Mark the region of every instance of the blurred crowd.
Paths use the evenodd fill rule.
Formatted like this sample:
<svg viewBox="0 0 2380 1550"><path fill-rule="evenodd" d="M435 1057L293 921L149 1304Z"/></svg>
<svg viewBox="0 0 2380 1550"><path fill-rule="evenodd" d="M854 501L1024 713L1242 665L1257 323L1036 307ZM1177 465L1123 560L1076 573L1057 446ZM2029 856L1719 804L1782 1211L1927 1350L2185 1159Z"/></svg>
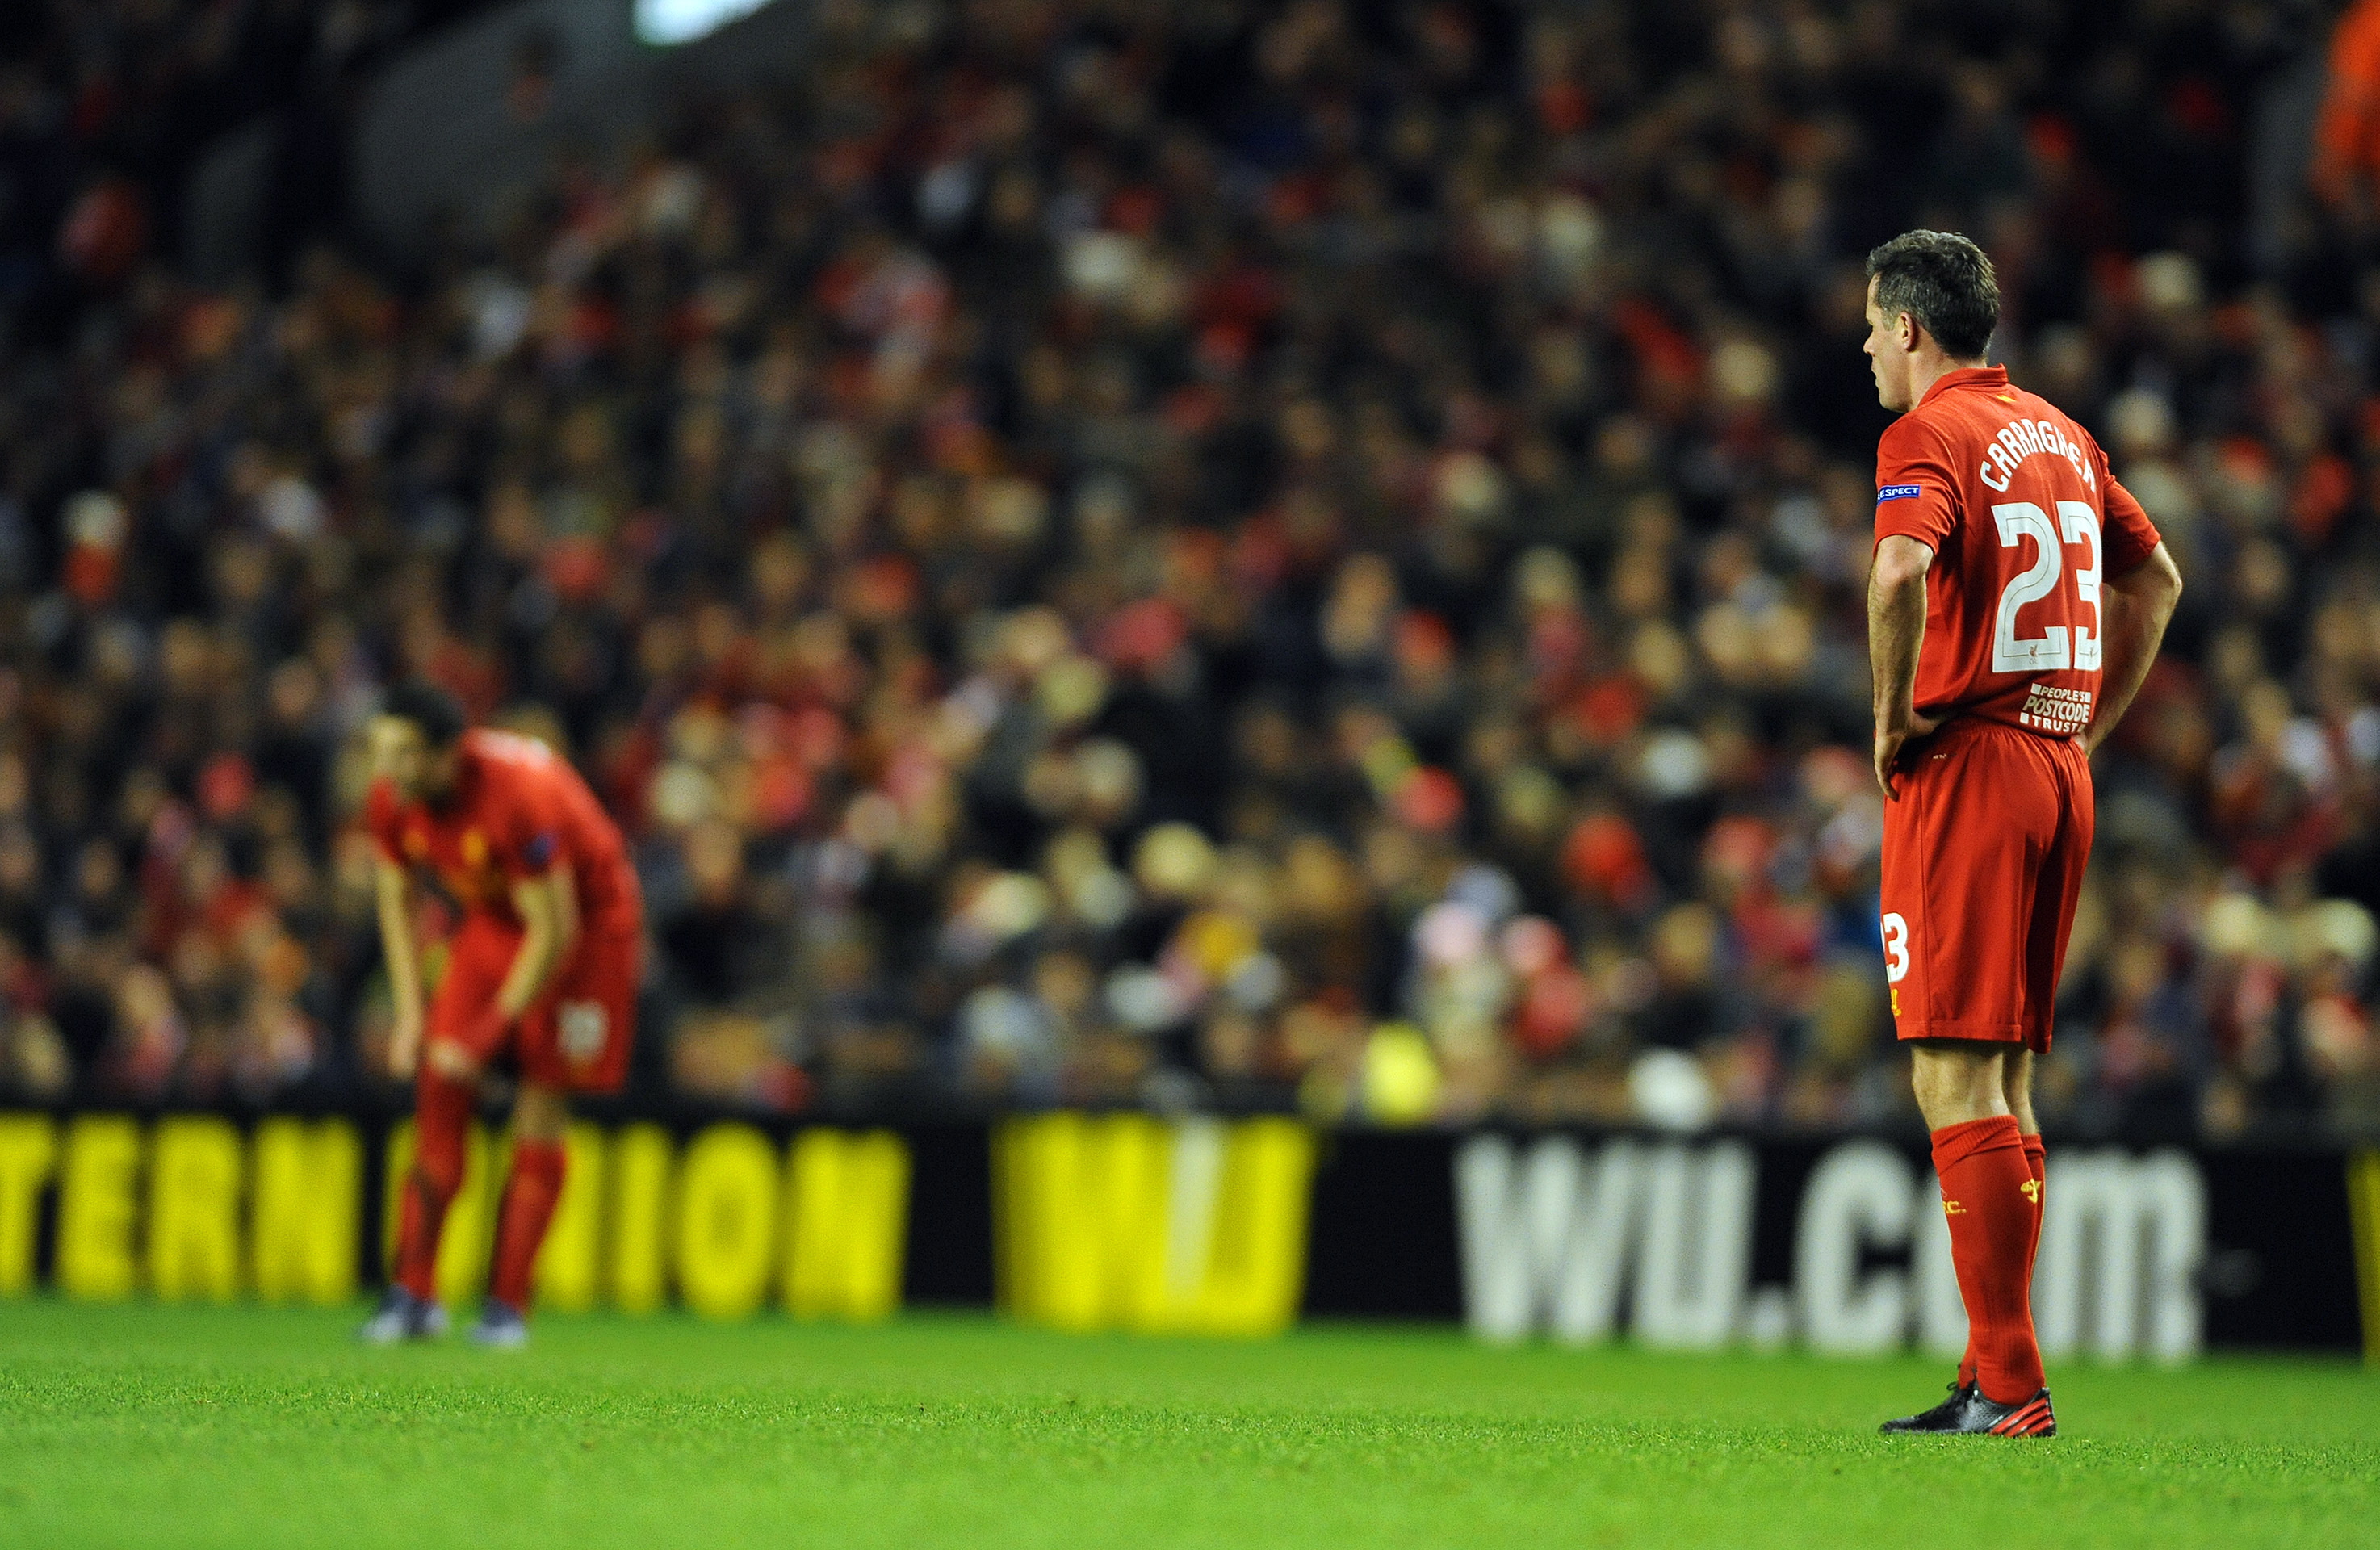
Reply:
<svg viewBox="0 0 2380 1550"><path fill-rule="evenodd" d="M1864 608L1879 411L1860 350L1865 247L1913 224L1973 232L2000 267L2010 369L2095 430L2190 581L2166 655L2099 767L2100 829L2041 1105L2068 1133L2287 1134L2380 1124L2380 1047L2370 1017L2380 859L2380 278L2351 213L2309 204L2287 273L2252 272L2240 252L2251 103L2279 46L2255 8L2190 0L1760 6L823 0L812 49L771 89L690 102L635 146L570 159L514 224L389 276L324 243L278 286L198 290L154 256L76 282L69 329L13 331L0 368L0 1074L18 1093L258 1098L372 1090L387 1014L373 932L358 730L382 684L418 672L577 758L634 838L652 920L638 1086L777 1110L992 1102L1280 1108L1389 1124L1471 1118L1830 1128L1912 1116L1883 1005Z"/></svg>
<svg viewBox="0 0 2380 1550"><path fill-rule="evenodd" d="M254 247L275 283L305 235L335 217L346 198L345 143L370 74L420 34L492 4L495 0L14 0L0 8L0 299L16 339L55 345L90 292L120 285L149 253L172 249L184 233L191 176L206 155L237 131L261 129L263 163Z"/></svg>

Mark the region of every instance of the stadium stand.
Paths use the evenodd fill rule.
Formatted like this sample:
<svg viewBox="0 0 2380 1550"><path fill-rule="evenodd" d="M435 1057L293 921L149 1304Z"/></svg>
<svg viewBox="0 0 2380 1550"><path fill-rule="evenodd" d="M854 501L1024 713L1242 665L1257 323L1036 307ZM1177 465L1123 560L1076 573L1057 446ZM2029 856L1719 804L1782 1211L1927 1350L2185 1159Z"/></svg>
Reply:
<svg viewBox="0 0 2380 1550"><path fill-rule="evenodd" d="M159 238L166 169L110 149L175 132L140 54L54 39L0 76L0 1082L30 1096L258 1097L370 1091L382 1023L355 732L382 684L416 672L570 751L635 832L656 926L643 1088L773 1109L1055 1101L1300 1108L1321 1117L1713 1121L1811 1129L1915 1121L1882 1011L1864 631L1876 409L1860 350L1863 251L1910 224L1971 231L1993 251L2009 305L1997 355L2095 430L2174 548L2191 585L2167 655L2100 770L2101 837L2042 1086L2046 1120L2070 1134L2282 1135L2380 1124L2380 1053L2368 1010L2380 895L2380 252L2352 128L2265 262L2251 255L2252 104L2311 18L2215 4L1385 6L825 0L808 53L766 89L692 94L630 144L569 155L501 230L449 229L405 265L346 239L335 201L300 202L277 274L201 288ZM159 6L169 29L273 8Z"/></svg>

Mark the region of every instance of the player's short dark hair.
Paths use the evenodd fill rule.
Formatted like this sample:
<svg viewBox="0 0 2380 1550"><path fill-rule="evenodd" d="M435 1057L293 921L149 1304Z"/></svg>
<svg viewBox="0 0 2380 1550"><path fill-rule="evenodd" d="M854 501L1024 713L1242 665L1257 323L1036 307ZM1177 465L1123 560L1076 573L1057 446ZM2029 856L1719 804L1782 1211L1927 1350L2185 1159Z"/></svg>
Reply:
<svg viewBox="0 0 2380 1550"><path fill-rule="evenodd" d="M387 691L381 704L381 714L412 722L433 748L443 749L454 744L468 727L468 719L462 706L452 693L433 682L417 679L399 684Z"/></svg>
<svg viewBox="0 0 2380 1550"><path fill-rule="evenodd" d="M1876 302L1887 320L1906 312L1937 339L1946 355L1958 359L1980 359L1986 354L1998 320L1999 296L1995 272L1987 255L1973 242L1962 235L1921 229L1906 233L1874 248L1866 259L1865 272L1876 281Z"/></svg>

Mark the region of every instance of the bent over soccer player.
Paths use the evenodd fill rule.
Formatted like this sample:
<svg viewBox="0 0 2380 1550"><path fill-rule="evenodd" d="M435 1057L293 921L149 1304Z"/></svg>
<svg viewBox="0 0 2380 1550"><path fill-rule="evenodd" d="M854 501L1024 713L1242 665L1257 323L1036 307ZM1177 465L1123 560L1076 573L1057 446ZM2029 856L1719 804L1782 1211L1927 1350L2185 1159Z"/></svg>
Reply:
<svg viewBox="0 0 2380 1550"><path fill-rule="evenodd" d="M2182 586L2179 572L2140 504L2111 478L2105 455L2081 426L1985 361L1999 311L1996 279L1986 255L1962 236L1916 230L1870 254L1866 349L1883 406L1902 414L1881 439L1869 611L1876 717L1874 768L1887 797L1881 881L1881 940L1897 1036L1912 1044L1915 1096L1929 1130L1971 1343L1949 1399L1926 1412L1885 1423L1883 1431L2049 1436L2057 1431L2028 1299L2046 1176L2030 1096L2034 1056L2049 1048L2055 995L2095 820L2089 757L2122 717L2154 658Z"/></svg>
<svg viewBox="0 0 2380 1550"><path fill-rule="evenodd" d="M510 1055L519 1072L511 1168L500 1211L490 1286L474 1339L499 1348L524 1344L533 1265L563 1186L567 1094L616 1091L626 1072L641 950L640 890L623 838L577 772L540 743L467 726L461 708L443 690L418 683L394 689L370 730L375 777L366 817L378 849L378 917L395 1003L390 1062L399 1075L417 1074L416 1159L404 1188L392 1285L362 1336L376 1344L436 1336L446 1326L433 1292L440 1229L465 1171L466 1134L480 1078L493 1060ZM414 870L431 872L464 914L425 1019L420 960L410 920Z"/></svg>

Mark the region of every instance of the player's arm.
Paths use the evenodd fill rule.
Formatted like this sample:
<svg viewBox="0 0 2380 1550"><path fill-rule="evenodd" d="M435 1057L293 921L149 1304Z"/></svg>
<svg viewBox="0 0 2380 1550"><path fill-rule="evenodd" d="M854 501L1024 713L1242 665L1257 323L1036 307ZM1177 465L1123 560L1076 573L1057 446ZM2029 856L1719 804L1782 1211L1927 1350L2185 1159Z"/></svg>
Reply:
<svg viewBox="0 0 2380 1550"><path fill-rule="evenodd" d="M424 1018L424 1002L418 949L413 935L410 913L410 878L406 868L383 856L375 861L375 888L379 929L392 991L394 1017L388 1057L392 1072L400 1077L411 1074L419 1055Z"/></svg>
<svg viewBox="0 0 2380 1550"><path fill-rule="evenodd" d="M2182 578L2168 547L2160 540L2143 563L2122 575L2103 579L2103 636L2101 680L2093 721L2082 734L2086 753L2095 753L2123 718L2154 661L2182 589Z"/></svg>
<svg viewBox="0 0 2380 1550"><path fill-rule="evenodd" d="M523 938L496 998L494 1011L507 1024L520 1018L552 983L560 965L566 961L578 935L578 919L572 873L566 865L556 864L541 874L514 881L511 890L514 905L524 926Z"/></svg>
<svg viewBox="0 0 2380 1550"><path fill-rule="evenodd" d="M1939 722L1919 716L1913 708L1913 691L1925 631L1926 609L1925 577L1936 554L1931 545L1902 534L1887 534L1876 546L1868 594L1869 635L1875 711L1874 767L1880 785L1888 799L1897 799L1893 780L1901 747L1912 738L1932 732Z"/></svg>

